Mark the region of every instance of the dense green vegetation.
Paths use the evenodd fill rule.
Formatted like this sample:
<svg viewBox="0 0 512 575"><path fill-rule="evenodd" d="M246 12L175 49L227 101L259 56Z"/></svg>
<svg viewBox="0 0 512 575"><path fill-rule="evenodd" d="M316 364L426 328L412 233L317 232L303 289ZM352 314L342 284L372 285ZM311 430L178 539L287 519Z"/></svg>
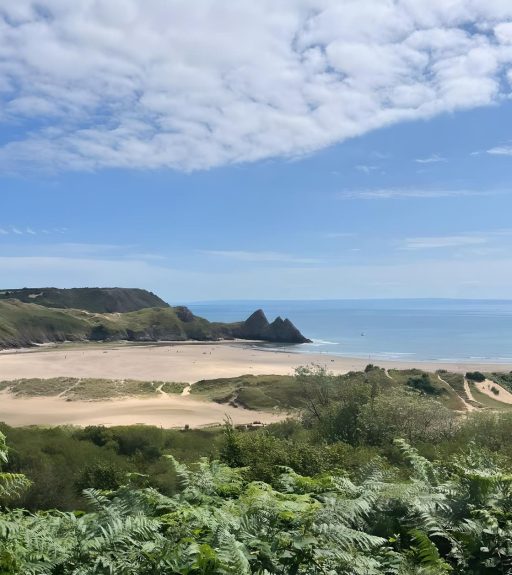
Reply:
<svg viewBox="0 0 512 575"><path fill-rule="evenodd" d="M166 494L172 493L175 486L175 477L162 459L164 454L172 453L182 462L193 462L203 456L212 458L218 457L222 435L219 429L191 430L185 431L167 430L149 426L124 426L107 428L98 426L87 427L83 429L70 427L44 428L33 427L15 428L0 424L0 430L9 438L10 456L5 468L8 472L25 474L31 481L30 488L25 490L16 501L17 505L32 510L57 508L63 510L81 509L85 504L81 494L82 489L89 487L104 489L116 488L124 482L128 473L144 474L145 478L139 477L140 484L154 487Z"/></svg>
<svg viewBox="0 0 512 575"><path fill-rule="evenodd" d="M407 475L386 468L376 459L351 478L341 471L308 477L280 465L274 472L271 484L248 479L245 470L205 459L191 466L180 465L172 455L163 464L176 479L174 493L168 496L153 488L140 486L140 476L128 477L122 485L84 491L85 513L50 512L31 514L23 511L6 509L0 513L0 572L6 574L68 575L84 573L131 575L197 575L382 574L418 575L447 573L485 575L511 572L512 512L510 508L512 477L497 458L471 449L442 462L431 463L401 439L394 444ZM14 494L27 486L22 476L1 474L0 485L4 494ZM5 448L0 448L2 459L7 461ZM227 436L236 433L228 428ZM235 438L226 441L227 448Z"/></svg>
<svg viewBox="0 0 512 575"><path fill-rule="evenodd" d="M486 377L484 374L479 371L476 371L472 372L467 372L466 375L466 379L476 382L481 382L485 381Z"/></svg>
<svg viewBox="0 0 512 575"><path fill-rule="evenodd" d="M442 386L459 379L444 373L426 377L420 372L388 372L370 365L365 371L336 377L317 367L302 368L291 378L245 376L212 382L199 382L196 394L214 398L216 384L224 401L248 389L289 407L290 398L300 396L299 416L264 428L236 429L228 422L224 428L204 430L166 430L148 426L68 428L1 428L11 450L0 449L3 471L0 480L0 574L80 575L85 574L155 575L288 574L478 575L509 574L512 568L512 413L481 409L464 415L448 407ZM283 392L274 392L283 383Z"/></svg>

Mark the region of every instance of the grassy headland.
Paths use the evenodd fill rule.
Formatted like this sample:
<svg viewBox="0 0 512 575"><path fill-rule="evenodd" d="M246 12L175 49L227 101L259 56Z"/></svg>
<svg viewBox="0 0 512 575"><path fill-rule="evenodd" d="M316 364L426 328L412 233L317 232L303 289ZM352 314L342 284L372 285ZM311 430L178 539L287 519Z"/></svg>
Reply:
<svg viewBox="0 0 512 575"><path fill-rule="evenodd" d="M195 315L183 306L158 308L152 307L124 313L95 313L81 309L55 309L32 303L25 303L16 299L0 300L0 348L16 348L51 342L78 341L116 341L123 340L144 342L197 340L198 341L215 341L221 339L259 339L273 341L299 343L307 340L289 321L278 318L270 324L260 309L245 321L230 323L211 322Z"/></svg>

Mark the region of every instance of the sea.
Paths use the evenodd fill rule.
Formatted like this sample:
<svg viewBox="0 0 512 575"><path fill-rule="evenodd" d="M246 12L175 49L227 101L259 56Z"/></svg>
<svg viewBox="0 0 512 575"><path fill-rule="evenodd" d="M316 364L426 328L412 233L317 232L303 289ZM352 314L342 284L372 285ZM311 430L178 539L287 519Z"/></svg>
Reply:
<svg viewBox="0 0 512 575"><path fill-rule="evenodd" d="M370 361L382 360L497 363L512 363L512 300L387 299L383 300L335 300L221 301L190 303L186 305L196 314L212 321L230 322L245 319L258 308L262 308L270 321L279 316L289 318L312 343L297 345L257 344L268 349L301 353L324 353L338 356L364 358Z"/></svg>

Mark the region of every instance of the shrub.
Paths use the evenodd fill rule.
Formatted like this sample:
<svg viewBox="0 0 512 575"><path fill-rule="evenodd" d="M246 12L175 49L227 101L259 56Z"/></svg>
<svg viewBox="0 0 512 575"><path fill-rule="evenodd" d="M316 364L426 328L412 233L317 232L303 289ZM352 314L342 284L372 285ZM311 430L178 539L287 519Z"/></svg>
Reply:
<svg viewBox="0 0 512 575"><path fill-rule="evenodd" d="M418 376L413 376L408 379L406 384L413 389L419 391L428 395L440 395L440 390L432 385L430 377L427 373L423 373Z"/></svg>
<svg viewBox="0 0 512 575"><path fill-rule="evenodd" d="M473 371L475 372L467 372L465 377L469 380L476 382L482 382L486 379L485 375L478 371Z"/></svg>

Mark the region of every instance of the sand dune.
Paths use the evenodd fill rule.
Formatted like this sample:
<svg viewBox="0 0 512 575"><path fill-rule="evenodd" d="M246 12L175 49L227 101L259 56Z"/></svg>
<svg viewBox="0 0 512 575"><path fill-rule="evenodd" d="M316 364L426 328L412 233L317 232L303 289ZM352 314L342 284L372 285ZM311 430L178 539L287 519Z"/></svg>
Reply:
<svg viewBox="0 0 512 575"><path fill-rule="evenodd" d="M304 354L255 349L246 343L223 342L219 343L183 343L140 346L110 345L57 346L52 348L0 352L0 380L9 380L21 378L84 377L114 379L129 379L192 382L204 379L238 376L244 374L291 374L296 367L309 363L317 363L336 373L363 369L371 359L342 358L319 354ZM129 399L91 402L77 401L70 402L57 398L16 399L4 393L0 395L0 420L13 425L42 424L75 424L79 425L100 424L107 425L141 423L170 427L189 425L193 427L221 422L227 413L237 423L249 423L256 420L267 422L274 421L282 416L245 410L196 400L193 396L164 396L148 399ZM433 371L442 367L451 371L462 372L481 369L487 371L511 370L512 366L498 365L419 363L374 361L379 365L388 368L402 368L417 367Z"/></svg>
<svg viewBox="0 0 512 575"><path fill-rule="evenodd" d="M487 379L482 382L475 382L475 385L479 391L491 398L497 401L507 404L512 404L512 394L502 386L491 380ZM495 394L492 390L493 388L497 390L499 394Z"/></svg>

